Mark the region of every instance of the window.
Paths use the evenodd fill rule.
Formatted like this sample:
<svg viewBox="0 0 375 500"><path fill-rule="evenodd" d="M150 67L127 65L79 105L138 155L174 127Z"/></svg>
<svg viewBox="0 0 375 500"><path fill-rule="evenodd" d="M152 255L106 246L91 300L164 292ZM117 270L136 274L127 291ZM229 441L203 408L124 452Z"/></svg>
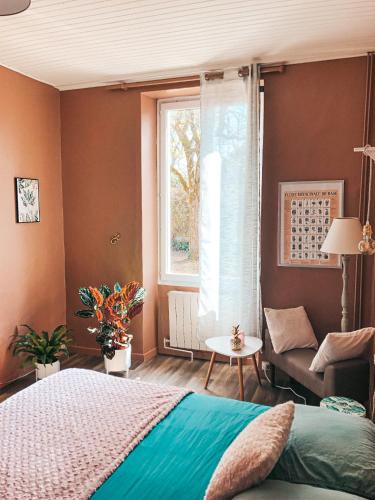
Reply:
<svg viewBox="0 0 375 500"><path fill-rule="evenodd" d="M198 228L199 206L200 121L199 97L172 101L160 100L158 104L159 110L158 138L159 142L159 198L160 202L159 213L159 257L160 281L165 283L187 285L199 285L199 235Z"/></svg>

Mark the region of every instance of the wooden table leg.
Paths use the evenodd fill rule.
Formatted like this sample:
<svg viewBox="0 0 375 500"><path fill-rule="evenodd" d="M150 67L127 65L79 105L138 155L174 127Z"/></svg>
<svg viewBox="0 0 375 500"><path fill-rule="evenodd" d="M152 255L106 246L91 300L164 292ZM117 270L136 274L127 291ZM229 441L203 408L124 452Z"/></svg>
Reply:
<svg viewBox="0 0 375 500"><path fill-rule="evenodd" d="M255 355L251 355L252 359L256 373L259 385L262 385L261 380L257 363Z"/></svg>
<svg viewBox="0 0 375 500"><path fill-rule="evenodd" d="M240 400L243 401L244 399L244 392L243 379L242 362L242 358L237 358L238 366L238 374L239 382L240 396Z"/></svg>
<svg viewBox="0 0 375 500"><path fill-rule="evenodd" d="M204 388L207 389L207 388L211 374L215 360L216 354L216 352L212 352L211 358L208 371L206 378L205 384Z"/></svg>

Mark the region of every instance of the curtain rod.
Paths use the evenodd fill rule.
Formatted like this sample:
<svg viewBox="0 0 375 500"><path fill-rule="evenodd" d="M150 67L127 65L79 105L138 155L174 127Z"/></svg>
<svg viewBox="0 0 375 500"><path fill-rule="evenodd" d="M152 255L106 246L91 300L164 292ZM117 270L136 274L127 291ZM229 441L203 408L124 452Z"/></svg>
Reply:
<svg viewBox="0 0 375 500"><path fill-rule="evenodd" d="M108 90L115 90L126 91L132 89L140 89L150 87L168 85L183 83L200 83L200 75L189 76L152 80L126 83L124 82L118 84L110 85L105 88ZM284 71L286 65L261 66L260 71L261 74L273 73L276 72L280 73ZM223 78L223 72L208 72L206 79ZM239 69L239 76L248 76L248 66L244 66Z"/></svg>

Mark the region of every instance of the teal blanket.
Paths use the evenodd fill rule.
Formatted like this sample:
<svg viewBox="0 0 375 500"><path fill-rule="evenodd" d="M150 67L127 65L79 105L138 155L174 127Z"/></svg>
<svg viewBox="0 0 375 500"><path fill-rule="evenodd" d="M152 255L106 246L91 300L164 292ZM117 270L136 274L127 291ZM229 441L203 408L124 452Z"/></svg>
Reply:
<svg viewBox="0 0 375 500"><path fill-rule="evenodd" d="M92 496L92 500L136 500L158 498L165 500L202 499L212 474L225 450L241 430L252 420L269 408L268 407L244 402L209 396L190 394L162 421L156 426L130 454L126 459Z"/></svg>

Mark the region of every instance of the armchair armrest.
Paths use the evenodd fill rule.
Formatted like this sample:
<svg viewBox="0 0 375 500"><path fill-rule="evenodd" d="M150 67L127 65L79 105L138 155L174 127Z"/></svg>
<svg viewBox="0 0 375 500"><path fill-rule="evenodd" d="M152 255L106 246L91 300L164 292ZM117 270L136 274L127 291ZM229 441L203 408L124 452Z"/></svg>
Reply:
<svg viewBox="0 0 375 500"><path fill-rule="evenodd" d="M357 358L349 360L340 361L327 366L324 373L324 396L344 396L352 398L362 403L369 400L369 391L370 369L369 360Z"/></svg>

